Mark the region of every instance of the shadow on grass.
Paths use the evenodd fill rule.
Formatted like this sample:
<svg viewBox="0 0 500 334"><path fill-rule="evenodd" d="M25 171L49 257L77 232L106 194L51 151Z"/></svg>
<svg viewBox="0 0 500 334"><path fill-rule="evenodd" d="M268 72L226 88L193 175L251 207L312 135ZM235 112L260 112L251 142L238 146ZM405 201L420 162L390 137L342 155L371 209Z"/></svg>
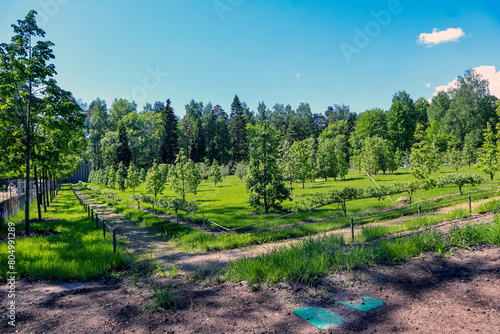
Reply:
<svg viewBox="0 0 500 334"><path fill-rule="evenodd" d="M113 253L113 247L110 238L104 240L100 231L96 230L95 226L75 197L68 186L64 186L54 202L58 212L43 215L49 217L57 218L57 220L47 220L31 223L31 230L42 230L51 228L61 233L56 235L32 237L18 240L16 249L18 254L16 264L17 272L21 275L35 278L58 279L81 279L85 280L102 275L111 269L122 269L127 264L122 255ZM31 208L36 211L36 206ZM35 215L33 210L31 216Z"/></svg>

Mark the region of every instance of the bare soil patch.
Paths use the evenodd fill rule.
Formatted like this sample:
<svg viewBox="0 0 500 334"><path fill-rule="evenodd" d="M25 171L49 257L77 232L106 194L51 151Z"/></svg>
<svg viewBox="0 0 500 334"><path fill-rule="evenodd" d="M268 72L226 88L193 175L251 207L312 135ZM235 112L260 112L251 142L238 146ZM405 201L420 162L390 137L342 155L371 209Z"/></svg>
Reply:
<svg viewBox="0 0 500 334"><path fill-rule="evenodd" d="M500 247L489 246L456 252L450 259L428 254L398 266L379 266L358 272L345 272L335 273L321 279L313 286L295 282L251 287L245 283L218 282L217 276L194 279L190 277L140 279L136 286L130 278L118 280L98 280L81 284L77 282L69 283L20 280L16 287L17 320L15 329L8 326L5 317L0 325L0 332L13 333L256 333L494 333L500 332ZM319 306L343 316L348 322L334 329L319 330L294 314L295 308ZM176 311L147 312L142 308L152 301L152 293L147 289L150 283L165 287L169 286L178 307ZM340 305L338 301L350 301L362 296L369 296L385 301L383 306L365 313ZM8 288L4 284L0 289L3 298Z"/></svg>

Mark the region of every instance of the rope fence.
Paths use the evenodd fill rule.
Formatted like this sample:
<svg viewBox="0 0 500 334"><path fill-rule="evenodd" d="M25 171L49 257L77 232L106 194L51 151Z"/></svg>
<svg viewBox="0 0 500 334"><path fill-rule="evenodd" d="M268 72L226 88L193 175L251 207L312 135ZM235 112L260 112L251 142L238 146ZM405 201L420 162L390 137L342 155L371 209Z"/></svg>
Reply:
<svg viewBox="0 0 500 334"><path fill-rule="evenodd" d="M207 223L212 225L221 232L229 233L251 227L299 214L326 206L336 204L341 204L346 202L373 198L375 197L364 197L355 199L342 201L337 201L316 206L308 210L295 212L263 221L243 226L233 228L229 228L230 225L224 226L205 217L205 215L199 215L193 212L189 212L181 209L180 210L202 219L203 226ZM413 211L418 211L420 217L422 213L422 209L429 208L451 203L462 201L468 198L469 200L469 211L471 211L471 199L479 197L487 196L498 193L498 191L489 193L472 196L468 194L468 197L423 206L419 204L418 207L404 209L396 211L392 211L385 213L368 217L356 218L351 217L351 231L353 228L353 223L357 221L367 220L380 217L393 215ZM178 223L178 215L176 211L176 218ZM491 188L482 190L491 190ZM128 206L128 199L127 204Z"/></svg>

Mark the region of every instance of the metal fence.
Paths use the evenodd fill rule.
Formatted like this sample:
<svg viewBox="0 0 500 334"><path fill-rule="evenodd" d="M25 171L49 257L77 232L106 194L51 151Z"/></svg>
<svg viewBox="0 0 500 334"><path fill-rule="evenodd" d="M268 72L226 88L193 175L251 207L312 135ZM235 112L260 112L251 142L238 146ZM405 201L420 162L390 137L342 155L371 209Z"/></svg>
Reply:
<svg viewBox="0 0 500 334"><path fill-rule="evenodd" d="M8 180L1 180L0 184L7 182L7 191L3 192L0 192L0 224L9 220L25 207L27 198L30 204L36 199L40 197L46 201L46 205L48 205L56 195L57 192L60 188L61 184L60 180L53 179L49 180L39 181L38 186L38 195L37 193L35 180L30 180L28 186L26 186L26 179L12 179ZM15 187L10 187L11 184Z"/></svg>
<svg viewBox="0 0 500 334"><path fill-rule="evenodd" d="M37 194L34 180L30 180L28 187L26 187L26 181L23 179L12 179L7 182L8 191L4 192L0 192L0 223L5 222L17 214L21 210L25 207L26 203L26 198L28 197L30 203L37 198ZM10 188L11 183L16 187Z"/></svg>
<svg viewBox="0 0 500 334"><path fill-rule="evenodd" d="M74 171L71 177L67 178L62 181L62 183L68 183L75 184L79 182L79 181L88 182L88 181L92 166L92 164L89 160L88 162L81 162L80 168Z"/></svg>

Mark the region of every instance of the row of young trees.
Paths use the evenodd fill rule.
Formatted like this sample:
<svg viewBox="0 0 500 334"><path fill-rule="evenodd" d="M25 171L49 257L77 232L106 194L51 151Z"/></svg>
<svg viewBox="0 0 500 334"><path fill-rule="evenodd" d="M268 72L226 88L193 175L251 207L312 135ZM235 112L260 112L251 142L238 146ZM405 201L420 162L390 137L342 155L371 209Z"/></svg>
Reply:
<svg viewBox="0 0 500 334"><path fill-rule="evenodd" d="M454 185L458 187L460 194L462 194L462 188L466 185L478 185L484 182L483 176L475 174L449 174L439 176L437 179L433 178L418 180L413 180L405 182L396 182L391 185L387 186L361 188L357 187L346 187L341 190L333 190L327 193L320 193L314 194L309 198L299 201L295 203L295 211L304 211L335 203L341 204L345 216L347 215L346 202L351 200L371 198L377 198L381 199L387 196L403 193L408 193L408 203L411 204L414 193L418 190L427 190L438 187L442 187L448 185Z"/></svg>
<svg viewBox="0 0 500 334"><path fill-rule="evenodd" d="M54 78L56 73L54 65L50 63L54 57L52 48L54 44L44 39L46 33L36 25L36 11L30 11L25 18L12 25L15 34L9 43L0 43L0 142L0 176L6 178L24 176L28 185L33 176L37 181L53 178L63 178L69 176L81 160L80 153L86 146L83 126L85 115L71 93L60 88ZM30 236L29 218L30 204L27 199L25 209L25 234ZM37 202L38 210L38 218L41 219L40 195ZM39 194L39 182L35 182Z"/></svg>

